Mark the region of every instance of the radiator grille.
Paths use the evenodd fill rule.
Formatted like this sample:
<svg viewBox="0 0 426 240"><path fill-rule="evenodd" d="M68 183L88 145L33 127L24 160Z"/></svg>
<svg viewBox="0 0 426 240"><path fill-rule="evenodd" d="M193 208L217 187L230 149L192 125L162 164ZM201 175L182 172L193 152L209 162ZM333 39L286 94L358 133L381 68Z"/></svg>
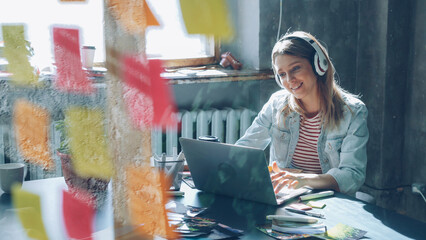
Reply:
<svg viewBox="0 0 426 240"><path fill-rule="evenodd" d="M249 109L228 109L217 109L193 111L184 111L175 113L178 120L177 126L167 128L164 132L160 129L152 129L152 150L153 154L161 155L163 153L169 155L173 155L173 147L180 151L180 147L178 143L178 138L182 136L188 138L196 139L200 136L210 135L217 136L221 142L234 144L243 134L250 125L255 116L255 112ZM62 176L61 162L59 157L54 151L60 147L60 133L55 128L56 121L50 125L50 148L52 151L52 157L55 162L55 169L52 171L46 171L36 165L26 163L28 168L28 172L26 180L32 180ZM11 162L24 162L17 148L13 128L8 124L0 124L0 163Z"/></svg>
<svg viewBox="0 0 426 240"><path fill-rule="evenodd" d="M227 108L221 110L217 109L193 111L184 111L176 113L176 117L178 121L177 125L169 128L164 132L159 129L154 129L152 132L152 149L153 153L158 155L162 153L169 155L173 155L173 148L176 147L180 152L180 147L178 143L179 137L183 137L196 139L200 136L211 135L218 137L220 142L233 144L242 136L251 123L255 116L255 112L249 109L231 109Z"/></svg>

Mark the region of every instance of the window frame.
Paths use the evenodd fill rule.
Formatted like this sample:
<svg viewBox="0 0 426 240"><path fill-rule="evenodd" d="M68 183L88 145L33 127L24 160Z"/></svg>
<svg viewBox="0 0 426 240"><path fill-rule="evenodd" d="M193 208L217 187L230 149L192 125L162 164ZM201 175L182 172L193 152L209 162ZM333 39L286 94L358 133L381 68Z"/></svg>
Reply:
<svg viewBox="0 0 426 240"><path fill-rule="evenodd" d="M212 56L203 57L189 58L177 58L173 59L157 58L153 57L147 59L159 59L163 61L163 67L168 68L176 68L191 67L202 66L207 65L218 64L220 59L220 41L215 38L213 41L214 43L214 55Z"/></svg>

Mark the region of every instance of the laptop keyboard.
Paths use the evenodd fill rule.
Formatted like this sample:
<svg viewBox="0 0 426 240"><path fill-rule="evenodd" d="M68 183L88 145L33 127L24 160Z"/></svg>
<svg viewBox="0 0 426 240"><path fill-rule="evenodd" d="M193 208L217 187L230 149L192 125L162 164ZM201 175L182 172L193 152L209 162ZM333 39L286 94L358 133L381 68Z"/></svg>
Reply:
<svg viewBox="0 0 426 240"><path fill-rule="evenodd" d="M284 187L284 188L280 190L281 191L276 194L276 198L280 200L284 199L285 200L302 195L302 194L309 193L312 189L304 187L295 189L291 188Z"/></svg>

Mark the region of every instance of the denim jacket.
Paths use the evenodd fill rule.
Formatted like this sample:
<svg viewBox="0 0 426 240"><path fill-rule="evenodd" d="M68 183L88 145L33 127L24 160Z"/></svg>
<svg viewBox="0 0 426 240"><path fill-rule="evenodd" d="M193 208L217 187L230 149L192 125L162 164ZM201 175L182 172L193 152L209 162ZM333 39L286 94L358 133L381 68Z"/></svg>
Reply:
<svg viewBox="0 0 426 240"><path fill-rule="evenodd" d="M343 112L343 116L338 127L331 129L322 128L318 141L318 155L323 173L333 176L338 184L340 191L349 195L354 195L364 182L365 178L367 158L366 147L369 135L367 124L367 118L368 112L366 107L363 102L347 94L343 94L343 98L346 104ZM292 159L298 140L299 134L300 114L292 112L286 116L284 125L282 110L286 104L288 92L285 90L280 90L272 95L270 99L264 106L245 133L235 144L265 149L270 143L270 164L275 160L280 168L292 168Z"/></svg>

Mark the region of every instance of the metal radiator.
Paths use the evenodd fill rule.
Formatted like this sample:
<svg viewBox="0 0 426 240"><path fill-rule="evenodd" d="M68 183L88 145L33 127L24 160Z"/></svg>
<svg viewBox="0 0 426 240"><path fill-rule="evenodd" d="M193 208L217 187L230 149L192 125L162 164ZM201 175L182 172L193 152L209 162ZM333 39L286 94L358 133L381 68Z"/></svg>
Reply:
<svg viewBox="0 0 426 240"><path fill-rule="evenodd" d="M170 156L173 154L173 148L180 150L178 142L179 137L182 137L196 139L200 136L211 135L218 137L220 142L233 144L242 136L253 120L257 113L249 109L231 109L227 108L221 110L217 109L193 111L184 111L176 113L177 125L172 127L167 128L165 132L160 129L154 129L152 132L152 153L158 155L165 153Z"/></svg>
<svg viewBox="0 0 426 240"><path fill-rule="evenodd" d="M167 128L164 132L160 129L153 129L151 138L152 140L152 150L153 154L161 155L162 153L171 156L174 148L180 151L180 147L178 143L178 138L183 137L196 139L200 136L211 135L218 137L220 142L229 143L233 144L241 137L250 125L256 114L251 109L228 109L217 110L217 109L194 111L184 111L176 113L178 121L176 126ZM59 148L60 142L60 134L55 128L56 121L51 123L50 130L50 147L55 164L55 169L52 171L46 171L34 164L26 163L28 170L26 180L33 180L53 177L62 176L61 162L59 157L55 151ZM24 161L16 145L15 137L13 127L9 124L0 124L0 163L11 162L22 162Z"/></svg>

